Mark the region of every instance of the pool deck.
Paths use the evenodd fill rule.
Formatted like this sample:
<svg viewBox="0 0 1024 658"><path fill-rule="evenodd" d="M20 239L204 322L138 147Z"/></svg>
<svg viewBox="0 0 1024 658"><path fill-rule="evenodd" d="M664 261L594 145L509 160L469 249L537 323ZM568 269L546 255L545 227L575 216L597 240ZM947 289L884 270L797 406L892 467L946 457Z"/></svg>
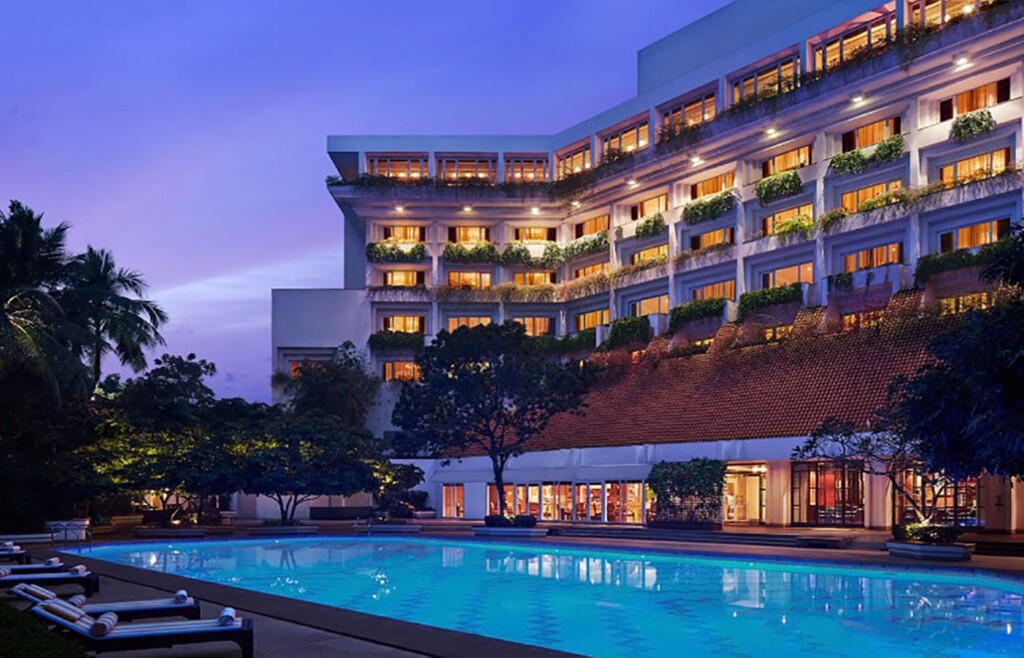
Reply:
<svg viewBox="0 0 1024 658"><path fill-rule="evenodd" d="M214 615L220 606L229 605L257 619L256 656L280 656L289 653L295 656L346 655L387 656L440 656L456 658L558 658L572 654L473 635L230 587L82 557L76 554L64 554L65 561L84 563L103 577L102 599L137 598L136 588L145 588L153 596L185 588L205 602L204 615ZM769 560L779 559L922 570L940 570L1024 578L1024 557L976 556L969 562L939 562L894 558L878 549L825 549L580 537L550 537L540 540L492 541L542 547L578 547L660 554L701 555ZM422 538L487 541L450 526L441 532L424 532ZM187 654L184 646L170 655L194 658L231 656L233 648L228 647L215 654L196 646ZM58 553L58 549L33 551L36 558ZM137 541L127 537L112 537L101 542ZM138 655L156 658L163 654L152 652ZM223 536L210 539L244 538Z"/></svg>

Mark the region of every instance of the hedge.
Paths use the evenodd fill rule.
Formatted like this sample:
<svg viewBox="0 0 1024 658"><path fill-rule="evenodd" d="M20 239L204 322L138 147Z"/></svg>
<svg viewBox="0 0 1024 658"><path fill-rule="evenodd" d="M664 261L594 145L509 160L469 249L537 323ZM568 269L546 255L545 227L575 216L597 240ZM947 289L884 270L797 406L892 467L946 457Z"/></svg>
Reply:
<svg viewBox="0 0 1024 658"><path fill-rule="evenodd" d="M421 243L417 243L407 250L402 248L397 242L377 242L368 244L366 248L366 256L368 261L378 263L420 263L426 258L426 247Z"/></svg>
<svg viewBox="0 0 1024 658"><path fill-rule="evenodd" d="M803 190L803 183L797 171L791 171L762 179L755 185L755 192L762 207L776 200L800 194Z"/></svg>
<svg viewBox="0 0 1024 658"><path fill-rule="evenodd" d="M726 304L726 298L714 298L694 301L676 306L670 311L669 331L673 332L680 326L685 323L696 320L713 317L722 317Z"/></svg>
<svg viewBox="0 0 1024 658"><path fill-rule="evenodd" d="M614 321L611 325L606 347L610 349L634 343L646 343L650 337L650 321L645 317L626 317Z"/></svg>
<svg viewBox="0 0 1024 658"><path fill-rule="evenodd" d="M659 235L665 231L666 225L661 213L660 212L647 218L640 220L636 228L635 235L639 238L653 237Z"/></svg>
<svg viewBox="0 0 1024 658"><path fill-rule="evenodd" d="M387 349L421 349L424 345L424 335L419 333L412 333L392 331L379 331L369 336L368 341L369 347L374 350Z"/></svg>
<svg viewBox="0 0 1024 658"><path fill-rule="evenodd" d="M803 289L801 283L794 283L786 286L762 289L745 293L740 297L738 305L738 319L743 320L752 311L765 307L803 300Z"/></svg>
<svg viewBox="0 0 1024 658"><path fill-rule="evenodd" d="M692 202L683 208L682 217L686 223L692 225L716 219L734 208L736 198L731 190L722 192L710 197Z"/></svg>

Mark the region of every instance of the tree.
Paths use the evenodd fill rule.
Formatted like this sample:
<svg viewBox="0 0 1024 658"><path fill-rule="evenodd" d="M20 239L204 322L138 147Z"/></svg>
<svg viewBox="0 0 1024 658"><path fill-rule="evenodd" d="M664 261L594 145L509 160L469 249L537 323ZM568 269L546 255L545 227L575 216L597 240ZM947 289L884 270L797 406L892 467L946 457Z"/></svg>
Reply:
<svg viewBox="0 0 1024 658"><path fill-rule="evenodd" d="M996 244L989 252L989 260L982 269L981 278L989 282L1024 288L1024 222L1013 225L1010 236Z"/></svg>
<svg viewBox="0 0 1024 658"><path fill-rule="evenodd" d="M437 455L464 454L469 450L478 450L490 457L502 515L506 514L503 472L509 460L521 454L545 429L553 417L562 413L581 413L591 370L587 365L557 363L539 350L536 341L526 335L521 323L506 323L471 328L461 327L453 333L441 331L432 344L420 351L416 359L420 373L419 381L405 383L393 414L393 423L409 433L411 447L417 452Z"/></svg>
<svg viewBox="0 0 1024 658"><path fill-rule="evenodd" d="M294 377L286 373L277 373L274 378L274 384L282 386L285 394L289 396L288 406L295 413L301 415L313 413L335 416L344 425L350 427L363 427L369 410L375 400L379 382L368 370L365 357L351 341L345 341L335 352L330 361L310 361L301 363Z"/></svg>

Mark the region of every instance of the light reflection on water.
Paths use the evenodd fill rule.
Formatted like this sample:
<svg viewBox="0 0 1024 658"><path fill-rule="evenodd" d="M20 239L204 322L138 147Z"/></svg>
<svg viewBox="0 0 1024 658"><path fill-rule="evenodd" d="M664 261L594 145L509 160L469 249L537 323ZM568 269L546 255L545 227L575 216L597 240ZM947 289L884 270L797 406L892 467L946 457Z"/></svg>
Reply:
<svg viewBox="0 0 1024 658"><path fill-rule="evenodd" d="M114 544L81 550L95 558L414 622L596 656L758 656L925 656L929 658L1024 655L1024 642L1020 630L1024 621L1024 586L1017 582L925 571L911 572L789 562L754 563L745 561L598 551L570 548L506 546L468 542L395 539L313 538L275 541L227 541L162 544Z"/></svg>

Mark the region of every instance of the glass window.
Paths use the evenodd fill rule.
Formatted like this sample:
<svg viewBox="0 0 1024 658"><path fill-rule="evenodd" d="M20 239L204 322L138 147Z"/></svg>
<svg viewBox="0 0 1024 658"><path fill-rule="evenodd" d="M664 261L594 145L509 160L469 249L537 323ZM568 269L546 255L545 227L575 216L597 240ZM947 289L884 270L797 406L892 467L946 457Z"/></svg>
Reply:
<svg viewBox="0 0 1024 658"><path fill-rule="evenodd" d="M554 334L554 325L552 317L516 317L514 321L524 326L527 335L534 336L550 335Z"/></svg>
<svg viewBox="0 0 1024 658"><path fill-rule="evenodd" d="M942 315L959 315L974 310L985 310L989 308L991 304L991 298L988 292L981 292L940 299L939 303Z"/></svg>
<svg viewBox="0 0 1024 658"><path fill-rule="evenodd" d="M668 197L667 194L662 194L629 206L630 220L637 220L651 216L661 212L665 212L668 208L667 201Z"/></svg>
<svg viewBox="0 0 1024 658"><path fill-rule="evenodd" d="M471 180L477 180L493 182L497 180L497 158L462 158L454 156L438 156L437 161L437 175L446 181Z"/></svg>
<svg viewBox="0 0 1024 658"><path fill-rule="evenodd" d="M841 194L841 207L848 212L852 213L857 212L861 205L866 202L888 193L889 193L903 188L902 180L897 179L892 181L872 185Z"/></svg>
<svg viewBox="0 0 1024 658"><path fill-rule="evenodd" d="M395 271L384 271L384 285L387 287L412 287L424 285L425 275L424 271Z"/></svg>
<svg viewBox="0 0 1024 658"><path fill-rule="evenodd" d="M764 328L763 333L765 340L769 342L784 340L792 336L794 326L790 324L788 325L777 325Z"/></svg>
<svg viewBox="0 0 1024 658"><path fill-rule="evenodd" d="M1010 161L1010 148L1005 148L963 159L952 164L944 166L939 170L940 182L948 187L986 178L1000 174L1006 171L1007 165Z"/></svg>
<svg viewBox="0 0 1024 658"><path fill-rule="evenodd" d="M734 172L727 172L727 173L707 179L691 185L691 200L696 200L708 195L716 194L734 187Z"/></svg>
<svg viewBox="0 0 1024 658"><path fill-rule="evenodd" d="M444 484L442 490L443 503L442 508L442 516L446 518L464 518L464 484Z"/></svg>
<svg viewBox="0 0 1024 658"><path fill-rule="evenodd" d="M383 226L383 232L384 240L387 241L401 243L419 243L424 241L425 235L425 227L419 226Z"/></svg>
<svg viewBox="0 0 1024 658"><path fill-rule="evenodd" d="M611 265L607 262L603 262L575 269L574 274L574 279L577 279L601 273L607 273Z"/></svg>
<svg viewBox="0 0 1024 658"><path fill-rule="evenodd" d="M961 249L967 249L979 247L995 242L1008 236L1010 231L1010 222L1008 218L983 222L961 227L953 231L944 232L940 234L940 253L946 253Z"/></svg>
<svg viewBox="0 0 1024 658"><path fill-rule="evenodd" d="M990 108L995 105L1010 100L1010 78L1004 78L960 93L939 102L940 121L948 121L959 115Z"/></svg>
<svg viewBox="0 0 1024 658"><path fill-rule="evenodd" d="M877 310L846 314L842 315L841 319L842 323L842 331L847 332L880 327L883 315L883 311Z"/></svg>
<svg viewBox="0 0 1024 658"><path fill-rule="evenodd" d="M893 264L902 263L902 242L894 242L843 254L844 272L848 273Z"/></svg>
<svg viewBox="0 0 1024 658"><path fill-rule="evenodd" d="M582 331L609 324L609 308L608 308L577 314L575 317L575 326L577 332Z"/></svg>
<svg viewBox="0 0 1024 658"><path fill-rule="evenodd" d="M400 157L371 154L367 154L367 174L374 176L382 176L403 179L412 179L427 178L429 174L427 158L425 154L414 156Z"/></svg>
<svg viewBox="0 0 1024 658"><path fill-rule="evenodd" d="M634 317L642 317L654 314L667 314L669 302L667 294L658 296L646 298L630 303L630 315Z"/></svg>
<svg viewBox="0 0 1024 658"><path fill-rule="evenodd" d="M862 526L864 522L864 493L863 466L855 462L847 463L822 461L818 462L793 462L791 466L791 521L793 525L830 526Z"/></svg>
<svg viewBox="0 0 1024 658"><path fill-rule="evenodd" d="M480 243L489 241L489 229L485 227L473 226L458 226L449 228L449 241L457 243Z"/></svg>
<svg viewBox="0 0 1024 658"><path fill-rule="evenodd" d="M628 153L645 149L648 145L648 137L649 125L647 121L643 121L604 137L602 144L602 154L606 158L612 153Z"/></svg>
<svg viewBox="0 0 1024 658"><path fill-rule="evenodd" d="M551 284L555 282L555 273L551 272L532 272L518 272L514 274L514 283L518 286L535 286Z"/></svg>
<svg viewBox="0 0 1024 658"><path fill-rule="evenodd" d="M572 174L581 172L591 168L591 150L589 144L580 147L565 154L558 159L558 165L559 177L563 178Z"/></svg>
<svg viewBox="0 0 1024 658"><path fill-rule="evenodd" d="M771 288L780 287L797 283L813 283L813 262L809 262L800 264L776 269L762 274L762 288Z"/></svg>
<svg viewBox="0 0 1024 658"><path fill-rule="evenodd" d="M390 381L418 381L420 376L419 368L415 362L407 361L395 361L393 362L385 362L383 365L383 379L385 382Z"/></svg>
<svg viewBox="0 0 1024 658"><path fill-rule="evenodd" d="M844 153L870 147L877 144L890 137L901 133L901 117L896 117L888 119L881 120L842 134L842 149Z"/></svg>
<svg viewBox="0 0 1024 658"><path fill-rule="evenodd" d="M762 232L764 236L775 234L780 226L787 222L801 218L813 219L813 204L802 204L802 205L778 211L762 219Z"/></svg>
<svg viewBox="0 0 1024 658"><path fill-rule="evenodd" d="M453 271L448 273L448 285L454 288L458 288L466 290L474 290L489 289L491 286L491 273L487 272L467 271Z"/></svg>
<svg viewBox="0 0 1024 658"><path fill-rule="evenodd" d="M734 244L734 229L730 227L707 232L696 235L690 237L690 249L696 251L720 245Z"/></svg>
<svg viewBox="0 0 1024 658"><path fill-rule="evenodd" d="M693 300L697 301L709 299L717 299L721 298L730 299L735 299L735 279L730 279L708 284L692 289L691 294Z"/></svg>
<svg viewBox="0 0 1024 658"><path fill-rule="evenodd" d="M520 242L546 242L555 240L555 229L544 227L532 226L534 227L522 227L514 229L515 241Z"/></svg>
<svg viewBox="0 0 1024 658"><path fill-rule="evenodd" d="M811 164L811 146L807 145L778 155L766 160L762 164L762 174L766 177L801 168Z"/></svg>
<svg viewBox="0 0 1024 658"><path fill-rule="evenodd" d="M794 57L785 59L761 70L756 73L748 75L734 82L734 103L755 98L765 98L790 91L798 86L799 82L798 73L800 68L798 55Z"/></svg>
<svg viewBox="0 0 1024 658"><path fill-rule="evenodd" d="M425 318L422 316L384 316L382 319L382 326L383 330L388 331L408 333L424 333Z"/></svg>
<svg viewBox="0 0 1024 658"><path fill-rule="evenodd" d="M715 100L715 93L710 93L702 97L671 107L663 112L663 128L673 134L678 134L684 125L688 127L696 126L713 121L716 115Z"/></svg>
<svg viewBox="0 0 1024 658"><path fill-rule="evenodd" d="M517 157L506 156L505 163L505 181L510 182L522 182L545 181L549 179L549 162L547 157L543 156Z"/></svg>
<svg viewBox="0 0 1024 658"><path fill-rule="evenodd" d="M580 223L575 226L575 237L578 238L608 230L610 223L610 215L602 215L597 217L591 218Z"/></svg>
<svg viewBox="0 0 1024 658"><path fill-rule="evenodd" d="M489 316L455 316L448 318L448 331L452 332L461 327L473 328L479 326L489 325L492 321Z"/></svg>
<svg viewBox="0 0 1024 658"><path fill-rule="evenodd" d="M934 477L925 478L916 472L908 471L903 478L903 489L912 496L917 503L930 505L934 504L932 522L938 524L980 528L985 526L984 499L982 488L983 479L968 478L960 482L946 481L944 488L940 478ZM917 523L918 519L913 507L901 491L897 496L898 514L903 523ZM942 493L927 492L934 486Z"/></svg>
<svg viewBox="0 0 1024 658"><path fill-rule="evenodd" d="M660 259L666 259L668 254L668 244L663 244L638 251L631 256L631 264L635 265Z"/></svg>

